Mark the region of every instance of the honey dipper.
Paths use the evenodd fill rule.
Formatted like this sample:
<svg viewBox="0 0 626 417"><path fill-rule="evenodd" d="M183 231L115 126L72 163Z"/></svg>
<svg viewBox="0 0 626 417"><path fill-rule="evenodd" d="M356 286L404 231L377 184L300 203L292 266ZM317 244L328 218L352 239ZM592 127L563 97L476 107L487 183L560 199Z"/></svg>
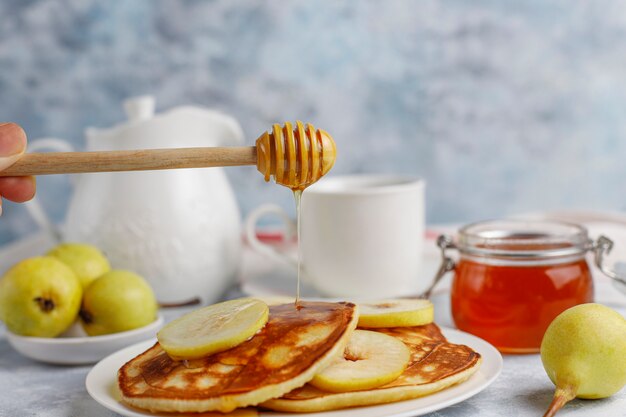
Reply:
<svg viewBox="0 0 626 417"><path fill-rule="evenodd" d="M331 169L335 161L336 149L334 141L328 133L311 125L297 121L295 128L288 121L284 125L274 124L271 131L263 133L256 141L256 146L246 147L210 147L83 152L27 153L11 166L0 172L0 177L56 174L151 170L227 166L256 165L267 181L274 175L275 182L293 189L302 189L318 180Z"/></svg>

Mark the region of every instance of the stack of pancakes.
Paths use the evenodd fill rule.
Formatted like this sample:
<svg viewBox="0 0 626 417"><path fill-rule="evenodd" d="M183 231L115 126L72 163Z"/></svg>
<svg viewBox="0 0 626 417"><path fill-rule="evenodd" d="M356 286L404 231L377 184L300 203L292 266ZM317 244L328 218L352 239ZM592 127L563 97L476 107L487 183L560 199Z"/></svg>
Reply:
<svg viewBox="0 0 626 417"><path fill-rule="evenodd" d="M335 393L325 392L306 383L342 354L358 321L357 307L351 303L302 302L296 307L293 303L271 306L269 319L265 327L250 339L231 349L201 359L173 361L158 343L123 366L118 373L118 384L123 401L131 406L152 411L175 412L201 412L212 411L229 412L237 408L256 406L274 410L296 412L310 412L384 403L409 399L429 394L466 380L479 368L481 356L467 346L448 343L436 325L432 323L424 326L374 329L399 339L411 350L411 359L403 374L391 383L369 390Z"/></svg>

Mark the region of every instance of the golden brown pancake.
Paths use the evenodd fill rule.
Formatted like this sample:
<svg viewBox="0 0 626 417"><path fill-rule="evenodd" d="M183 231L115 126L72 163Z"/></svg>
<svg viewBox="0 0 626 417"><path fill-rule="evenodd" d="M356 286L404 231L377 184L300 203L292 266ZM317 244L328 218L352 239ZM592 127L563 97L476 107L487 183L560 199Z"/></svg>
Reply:
<svg viewBox="0 0 626 417"><path fill-rule="evenodd" d="M258 404L271 398L275 398L303 385L335 358L342 353L358 320L357 307L351 303L302 302L297 309L293 303L271 306L269 319L265 327L251 339L231 349L205 358L188 361L173 361L163 350L158 343L123 366L118 373L118 384L124 402L132 406L153 411L199 412L212 411L228 412L240 407Z"/></svg>
<svg viewBox="0 0 626 417"><path fill-rule="evenodd" d="M374 389L354 392L332 393L323 391L308 384L289 393L280 398L267 401L261 405L272 410L294 412L313 412L333 410L343 408L386 403L415 398L436 392L466 380L479 368L482 356L467 346L448 343L436 325L433 323L425 326L376 329L375 330L399 338L411 349L411 358L409 364L403 374L392 382Z"/></svg>

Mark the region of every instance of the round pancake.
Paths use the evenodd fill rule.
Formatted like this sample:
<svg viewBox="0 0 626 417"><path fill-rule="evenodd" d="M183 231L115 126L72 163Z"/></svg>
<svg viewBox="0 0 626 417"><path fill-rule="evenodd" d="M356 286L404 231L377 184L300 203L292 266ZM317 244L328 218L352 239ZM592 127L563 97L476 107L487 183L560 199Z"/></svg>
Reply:
<svg viewBox="0 0 626 417"><path fill-rule="evenodd" d="M352 407L385 403L416 398L436 392L466 380L479 368L482 359L480 355L467 346L452 344L447 341L435 323L424 326L376 329L376 330L398 338L404 342L411 350L411 359L404 373L394 381L383 386L371 390L337 393L325 392L308 384L287 394L280 398L267 401L261 406L277 411L298 412L317 412Z"/></svg>
<svg viewBox="0 0 626 417"><path fill-rule="evenodd" d="M124 402L132 406L153 411L180 412L231 411L235 408L258 404L271 398L275 398L305 384L320 370L327 366L336 356L341 355L358 320L357 307L351 303L300 302L297 309L294 303L271 306L268 324L251 339L231 349L205 358L188 361L173 361L163 350L158 343L123 366L118 373L118 385Z"/></svg>

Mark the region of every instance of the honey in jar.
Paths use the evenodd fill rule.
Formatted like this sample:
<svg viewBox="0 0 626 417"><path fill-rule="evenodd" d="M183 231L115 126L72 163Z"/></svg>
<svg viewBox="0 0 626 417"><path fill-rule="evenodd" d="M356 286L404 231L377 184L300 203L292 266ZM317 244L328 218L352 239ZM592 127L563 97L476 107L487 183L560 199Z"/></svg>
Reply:
<svg viewBox="0 0 626 417"><path fill-rule="evenodd" d="M505 353L527 353L538 352L545 331L554 318L569 307L593 301L593 281L585 256L592 243L589 239L585 228L572 224L548 221L490 221L473 224L462 228L454 245L459 252L460 258L455 267L451 293L452 316L458 328L483 338Z"/></svg>

